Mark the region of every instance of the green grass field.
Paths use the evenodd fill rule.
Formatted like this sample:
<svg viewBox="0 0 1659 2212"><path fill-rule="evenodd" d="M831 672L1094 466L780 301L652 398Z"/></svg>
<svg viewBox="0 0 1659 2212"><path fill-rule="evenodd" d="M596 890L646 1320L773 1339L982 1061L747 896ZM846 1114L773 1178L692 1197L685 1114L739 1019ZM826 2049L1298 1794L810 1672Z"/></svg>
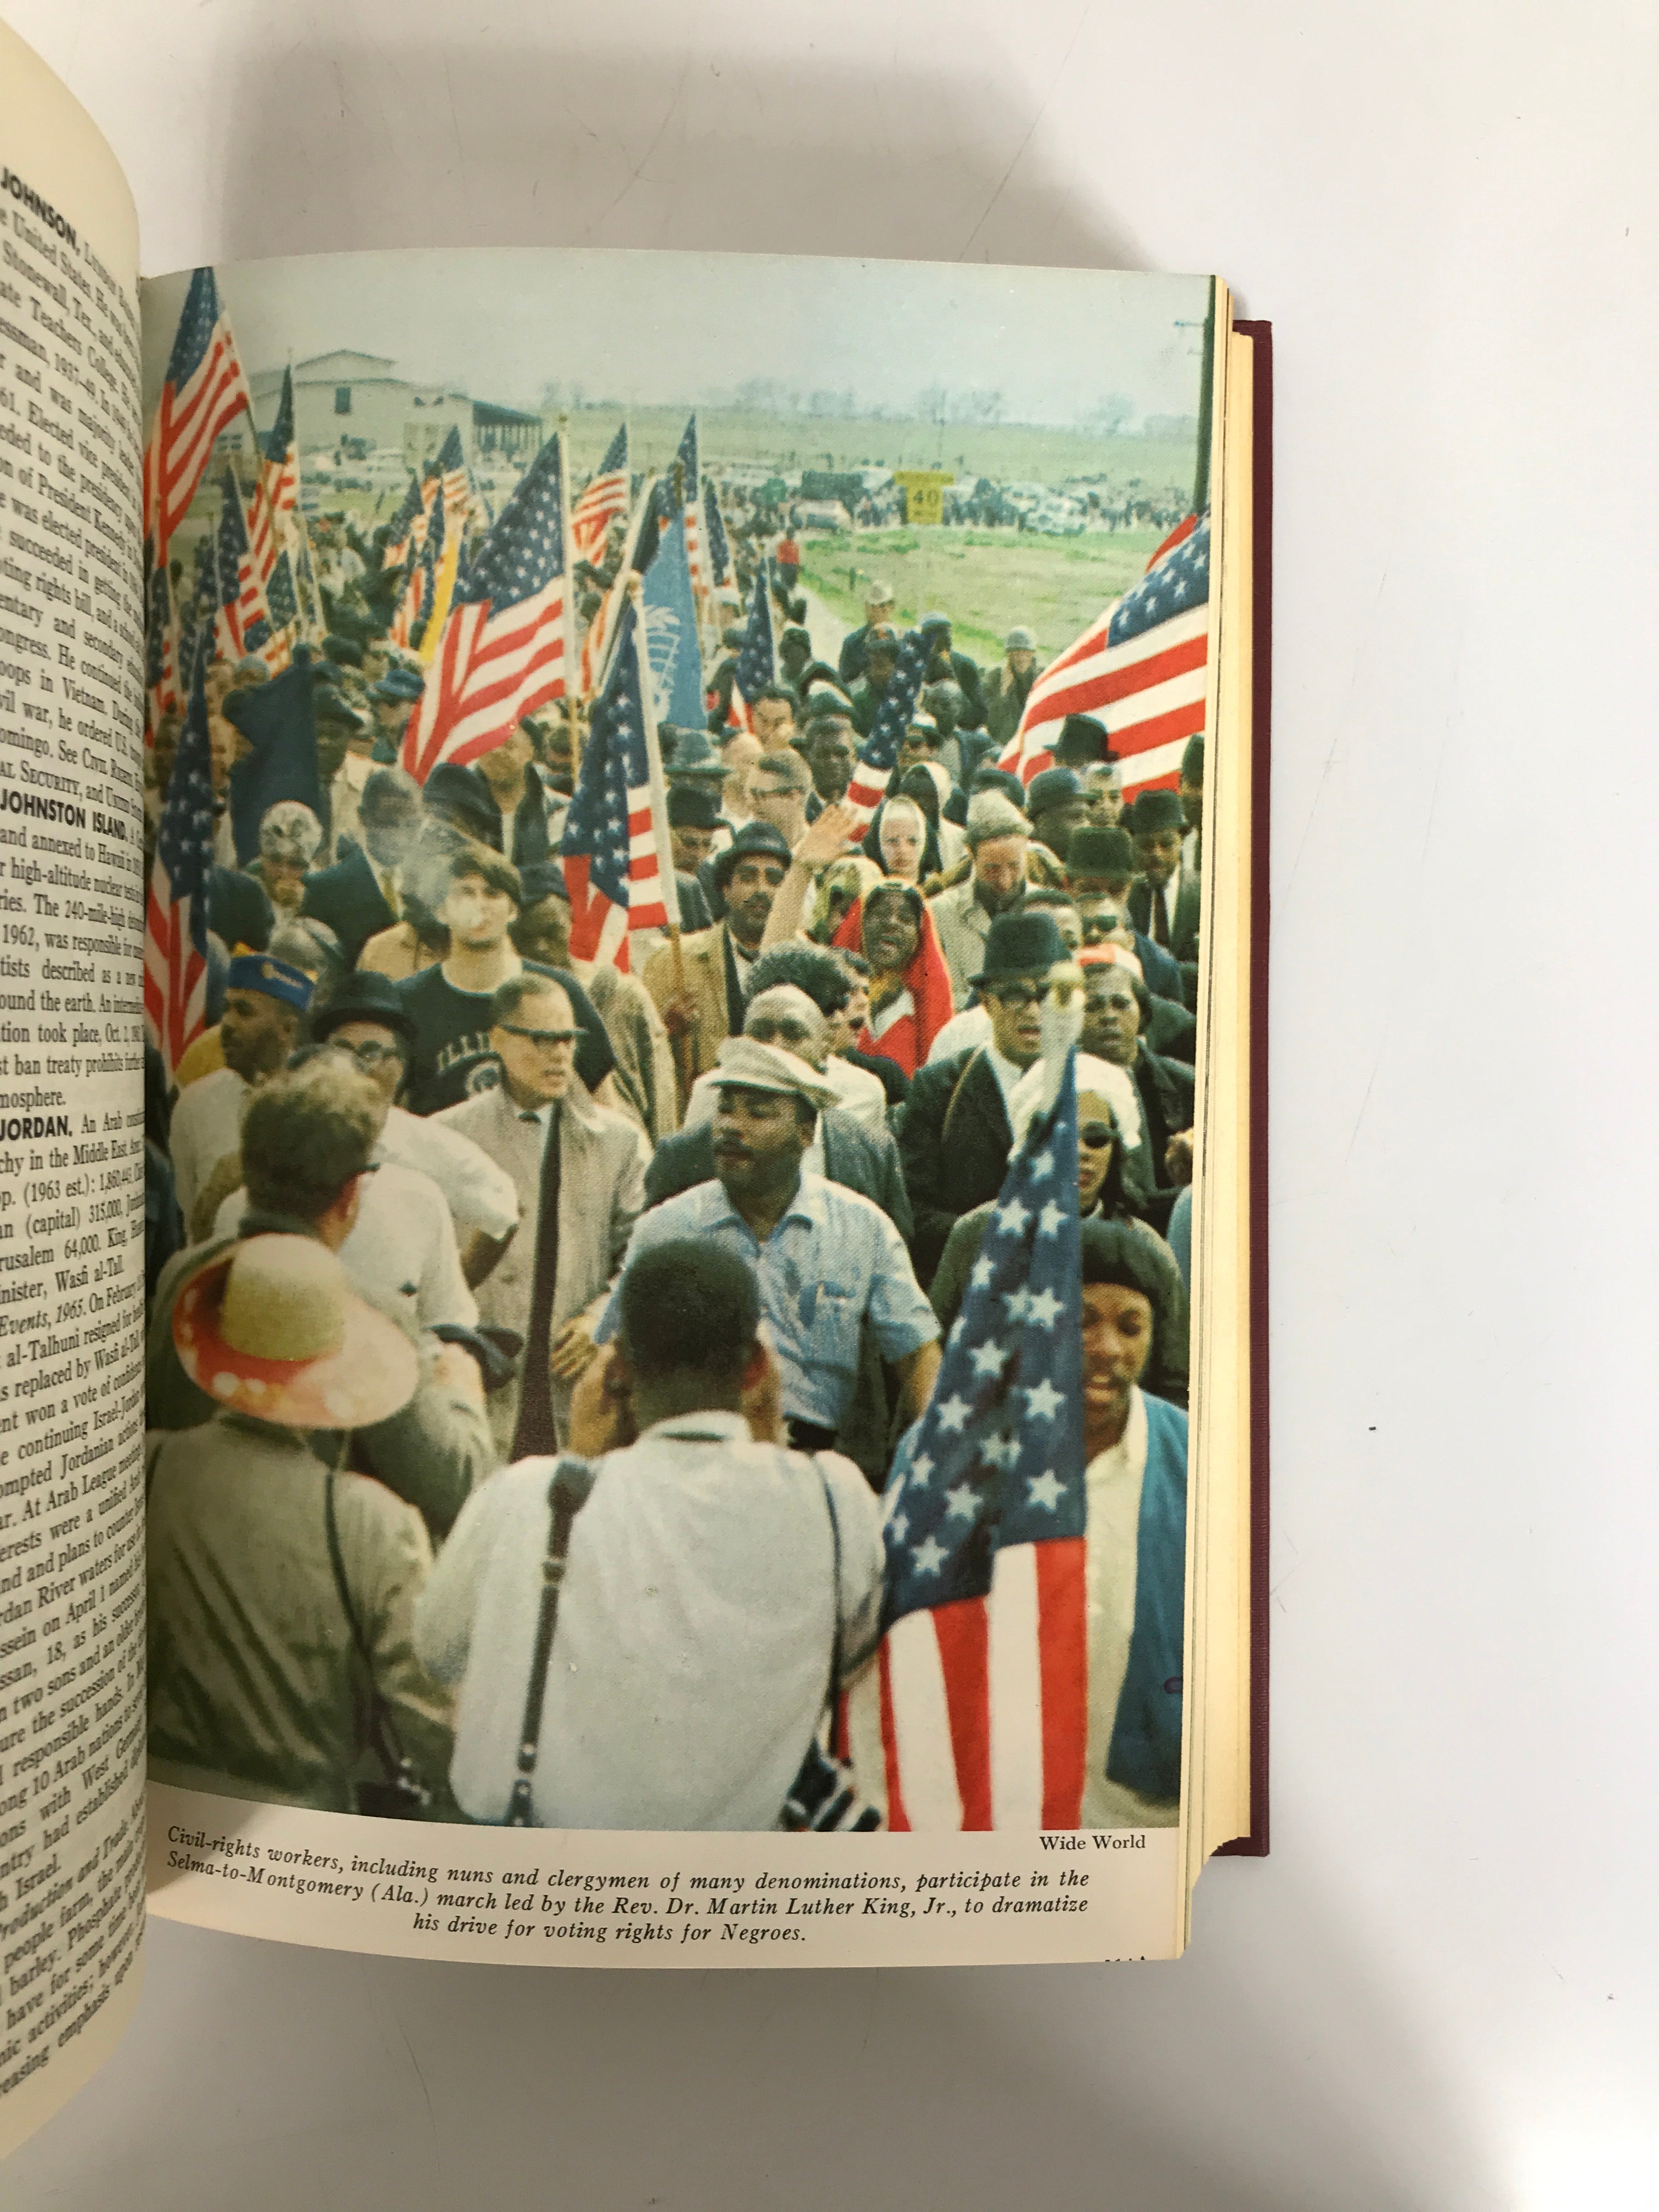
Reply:
<svg viewBox="0 0 1659 2212"><path fill-rule="evenodd" d="M1115 490L1139 484L1151 492L1192 485L1195 456L1191 440L1158 441L1133 436L1109 436L1020 423L935 425L914 420L840 419L712 409L698 409L700 450L703 464L715 470L732 462L763 462L783 471L810 467L836 470L861 466L947 468L1001 480L1055 483L1074 476L1103 476ZM574 470L579 480L596 465L622 415L628 416L632 467L659 471L672 464L686 421L687 408L587 407L572 413L568 423Z"/></svg>
<svg viewBox="0 0 1659 2212"><path fill-rule="evenodd" d="M803 543L803 579L851 628L863 623L863 588L875 576L895 586L899 621L907 625L934 608L951 615L956 647L988 666L1001 658L1007 629L1020 623L1036 631L1041 661L1050 659L1141 574L1159 537L1152 529L1062 539L1041 538L1009 530L904 529L807 538Z"/></svg>
<svg viewBox="0 0 1659 2212"><path fill-rule="evenodd" d="M935 605L952 615L959 648L989 664L1001 658L1003 636L1017 623L1035 629L1044 660L1060 650L1142 571L1158 538L1151 530L1049 539L1006 529L897 528L805 538L804 580L850 628L862 623L864 584L877 574L896 586L900 618L908 623ZM1190 483L1194 464L1191 441L1107 436L1015 423L967 425L699 409L701 456L713 471L738 460L777 467L943 466L999 480L1057 483L1079 474L1102 477L1117 492L1137 487L1153 495ZM658 471L672 463L688 410L595 405L577 409L568 419L574 477L579 483L597 463L624 411L629 422L632 466ZM369 530L397 511L402 487L344 490L318 485L323 510L346 509ZM210 471L174 549L188 560L197 537L217 526L217 476Z"/></svg>

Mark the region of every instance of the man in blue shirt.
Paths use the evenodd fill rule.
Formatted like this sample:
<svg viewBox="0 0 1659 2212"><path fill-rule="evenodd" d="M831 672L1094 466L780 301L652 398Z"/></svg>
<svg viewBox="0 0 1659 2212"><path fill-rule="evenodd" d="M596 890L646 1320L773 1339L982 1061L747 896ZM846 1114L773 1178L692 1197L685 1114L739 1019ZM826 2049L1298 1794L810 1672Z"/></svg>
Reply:
<svg viewBox="0 0 1659 2212"><path fill-rule="evenodd" d="M854 1397L862 1328L866 1321L883 1358L896 1368L905 1423L917 1419L927 1402L939 1365L938 1323L893 1223L872 1201L801 1167L820 1113L835 1097L808 1064L781 1048L737 1036L722 1043L713 1143L716 1179L666 1200L641 1218L633 1232L622 1273L646 1249L683 1238L706 1240L738 1254L755 1269L762 1311L781 1376L783 1407L792 1448L810 1450L829 1449ZM616 1324L618 1294L614 1292L596 1340L607 1340Z"/></svg>

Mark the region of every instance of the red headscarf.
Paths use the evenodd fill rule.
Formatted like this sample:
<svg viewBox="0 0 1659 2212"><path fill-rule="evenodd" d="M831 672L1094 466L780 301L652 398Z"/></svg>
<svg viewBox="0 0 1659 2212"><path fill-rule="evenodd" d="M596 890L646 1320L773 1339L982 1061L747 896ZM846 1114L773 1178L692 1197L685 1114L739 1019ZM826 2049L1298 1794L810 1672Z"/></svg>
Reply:
<svg viewBox="0 0 1659 2212"><path fill-rule="evenodd" d="M903 891L919 908L917 951L904 972L901 991L860 1031L855 1042L859 1052L890 1058L907 1077L913 1077L926 1062L934 1038L953 1015L954 1003L948 967L939 943L931 912L915 886L891 878L872 887L866 897L890 890ZM860 898L849 908L833 936L833 945L864 954L863 918L866 898Z"/></svg>

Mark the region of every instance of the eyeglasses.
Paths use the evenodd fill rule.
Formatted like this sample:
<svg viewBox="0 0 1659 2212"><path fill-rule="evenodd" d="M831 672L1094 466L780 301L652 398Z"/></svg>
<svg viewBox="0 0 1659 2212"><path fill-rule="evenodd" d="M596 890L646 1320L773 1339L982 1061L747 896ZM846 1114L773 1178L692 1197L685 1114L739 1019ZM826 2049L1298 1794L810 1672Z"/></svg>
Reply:
<svg viewBox="0 0 1659 2212"><path fill-rule="evenodd" d="M745 1034L754 1041L763 1042L777 1041L791 1045L804 1043L809 1040L811 1033L805 1024L790 1021L769 1022L763 1019L746 1024Z"/></svg>
<svg viewBox="0 0 1659 2212"><path fill-rule="evenodd" d="M1006 1006L1024 1009L1040 1005L1048 994L1048 985L1033 983L1001 983L987 987L988 996L994 997Z"/></svg>
<svg viewBox="0 0 1659 2212"><path fill-rule="evenodd" d="M505 1034L523 1039L538 1048L544 1049L574 1043L580 1033L577 1030L546 1030L532 1029L501 1023L500 1027Z"/></svg>
<svg viewBox="0 0 1659 2212"><path fill-rule="evenodd" d="M379 1067L392 1060L402 1061L403 1054L396 1046L368 1040L351 1046L336 1040L334 1048L351 1057L360 1067L367 1071Z"/></svg>
<svg viewBox="0 0 1659 2212"><path fill-rule="evenodd" d="M1091 1121L1081 1126L1079 1131L1079 1140L1081 1145L1091 1150L1107 1149L1115 1142L1117 1132L1111 1125L1098 1121Z"/></svg>

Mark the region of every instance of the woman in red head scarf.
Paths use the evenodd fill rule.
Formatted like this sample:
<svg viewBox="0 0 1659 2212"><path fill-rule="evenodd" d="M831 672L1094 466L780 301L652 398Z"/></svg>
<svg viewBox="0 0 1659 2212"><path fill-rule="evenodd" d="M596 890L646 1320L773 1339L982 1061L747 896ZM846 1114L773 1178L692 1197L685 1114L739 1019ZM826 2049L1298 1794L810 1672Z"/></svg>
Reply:
<svg viewBox="0 0 1659 2212"><path fill-rule="evenodd" d="M831 939L835 945L859 952L870 964L870 1012L854 1046L861 1053L888 1057L909 1078L925 1064L933 1040L955 1011L949 973L929 910L915 886L889 877L875 885L848 912Z"/></svg>

